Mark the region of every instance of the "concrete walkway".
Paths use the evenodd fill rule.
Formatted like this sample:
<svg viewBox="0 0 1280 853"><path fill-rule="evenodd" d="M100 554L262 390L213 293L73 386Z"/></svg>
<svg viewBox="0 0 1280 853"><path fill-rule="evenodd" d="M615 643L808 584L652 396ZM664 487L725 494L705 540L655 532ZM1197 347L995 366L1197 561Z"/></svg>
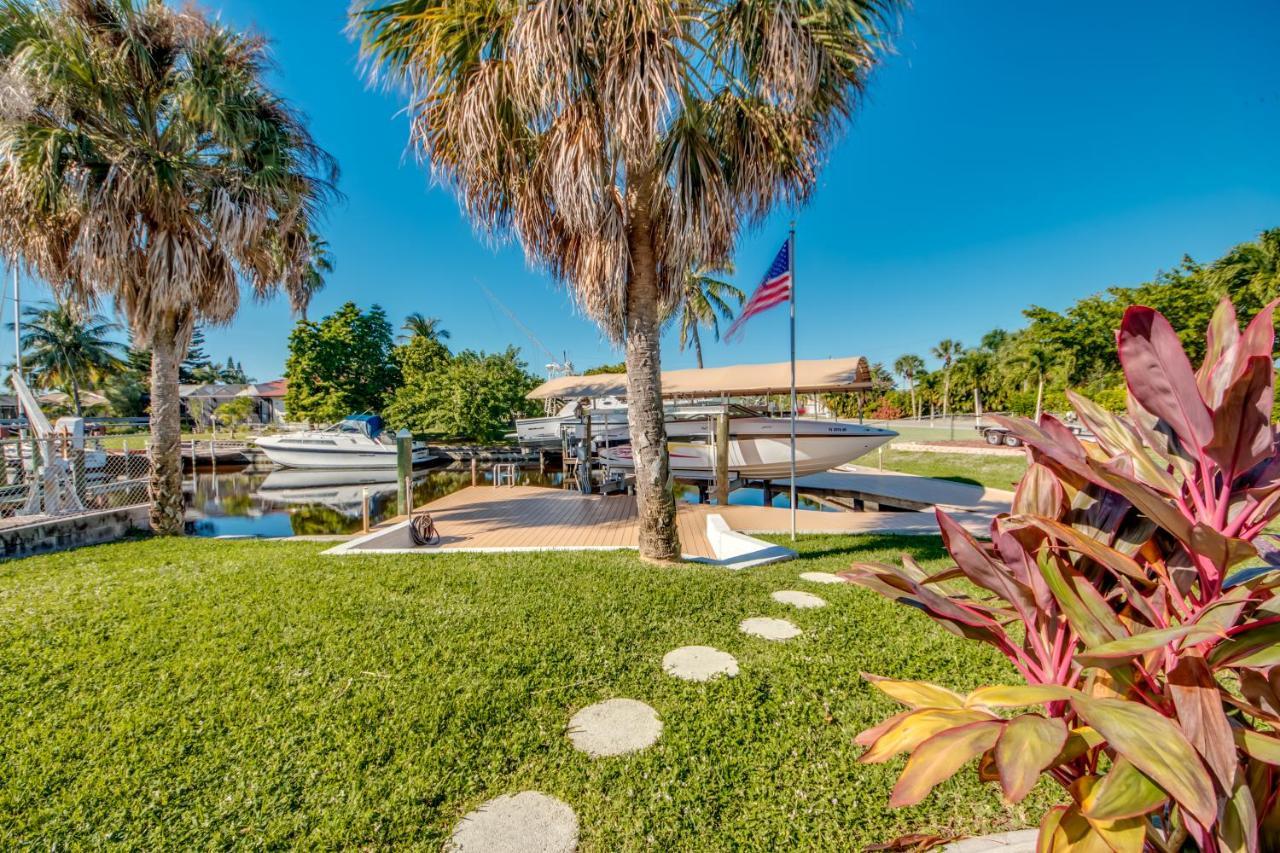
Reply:
<svg viewBox="0 0 1280 853"><path fill-rule="evenodd" d="M913 509L941 508L945 510L991 514L1009 510L1013 495L1011 491L987 488L982 485L958 482L850 465L846 465L831 471L797 478L796 485L800 493L840 493L857 495L868 502ZM790 490L790 478L774 481L775 488Z"/></svg>

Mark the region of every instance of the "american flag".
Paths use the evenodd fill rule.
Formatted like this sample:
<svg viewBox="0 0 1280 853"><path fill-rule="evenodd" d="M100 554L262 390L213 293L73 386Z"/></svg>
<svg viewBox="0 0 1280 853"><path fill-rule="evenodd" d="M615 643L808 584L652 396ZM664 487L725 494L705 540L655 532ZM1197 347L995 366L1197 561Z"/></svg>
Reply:
<svg viewBox="0 0 1280 853"><path fill-rule="evenodd" d="M792 276L789 252L791 244L789 240L784 243L759 286L725 335L725 340L729 341L741 336L741 330L748 319L790 299L792 284Z"/></svg>

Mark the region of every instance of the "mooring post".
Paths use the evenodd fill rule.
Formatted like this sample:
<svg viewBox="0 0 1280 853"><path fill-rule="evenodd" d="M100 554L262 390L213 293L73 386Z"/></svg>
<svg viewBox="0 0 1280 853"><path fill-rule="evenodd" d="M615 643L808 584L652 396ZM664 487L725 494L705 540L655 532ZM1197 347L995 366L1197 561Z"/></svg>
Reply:
<svg viewBox="0 0 1280 853"><path fill-rule="evenodd" d="M715 447L716 455L716 500L719 506L727 506L729 502L729 459L730 429L729 416L726 410L718 415L716 421L716 443Z"/></svg>
<svg viewBox="0 0 1280 853"><path fill-rule="evenodd" d="M588 405L585 409L583 419L583 435L580 453L579 481L583 494L591 494L593 490L591 445L592 441L592 430L591 409Z"/></svg>
<svg viewBox="0 0 1280 853"><path fill-rule="evenodd" d="M362 510L362 529L364 533L369 533L369 492L367 487L363 487L361 500Z"/></svg>
<svg viewBox="0 0 1280 853"><path fill-rule="evenodd" d="M398 515L409 515L412 508L412 496L409 488L412 476L412 434L406 429L402 429L396 433L398 487L397 510Z"/></svg>
<svg viewBox="0 0 1280 853"><path fill-rule="evenodd" d="M478 457L473 455L470 461L471 473L471 486L477 486L479 481L478 461Z"/></svg>

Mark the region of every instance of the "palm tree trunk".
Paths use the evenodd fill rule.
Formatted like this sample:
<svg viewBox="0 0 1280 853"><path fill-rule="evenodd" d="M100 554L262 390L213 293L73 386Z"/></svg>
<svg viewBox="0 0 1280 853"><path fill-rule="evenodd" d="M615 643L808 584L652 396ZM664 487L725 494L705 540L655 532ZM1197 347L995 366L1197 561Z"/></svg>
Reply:
<svg viewBox="0 0 1280 853"><path fill-rule="evenodd" d="M180 450L180 403L178 393L178 353L175 344L175 334L158 334L152 342L150 436L152 468L149 490L151 501L150 521L153 532L160 535L182 535L184 526L183 521L182 464Z"/></svg>
<svg viewBox="0 0 1280 853"><path fill-rule="evenodd" d="M1038 382L1036 402L1034 421L1038 424L1042 414L1042 410L1044 386L1044 377L1042 374L1038 376Z"/></svg>
<svg viewBox="0 0 1280 853"><path fill-rule="evenodd" d="M696 361L698 369L704 368L702 350L700 342L700 338L696 324L691 331L695 351Z"/></svg>
<svg viewBox="0 0 1280 853"><path fill-rule="evenodd" d="M661 392L659 297L650 216L651 188L638 191L628 238L631 260L631 270L626 304L625 357L628 384L629 430L635 469L639 533L640 557L650 560L671 561L679 559L680 551L675 520L675 502L669 487L669 461Z"/></svg>
<svg viewBox="0 0 1280 853"><path fill-rule="evenodd" d="M914 384L914 376L908 376L912 413L917 421L920 419L920 411L917 404L916 391Z"/></svg>
<svg viewBox="0 0 1280 853"><path fill-rule="evenodd" d="M944 383L942 407L943 408L942 415L944 420L947 418L949 405L949 392L950 374L948 368L944 373Z"/></svg>
<svg viewBox="0 0 1280 853"><path fill-rule="evenodd" d="M78 381L73 373L70 374L73 406L76 417L83 417L80 391Z"/></svg>

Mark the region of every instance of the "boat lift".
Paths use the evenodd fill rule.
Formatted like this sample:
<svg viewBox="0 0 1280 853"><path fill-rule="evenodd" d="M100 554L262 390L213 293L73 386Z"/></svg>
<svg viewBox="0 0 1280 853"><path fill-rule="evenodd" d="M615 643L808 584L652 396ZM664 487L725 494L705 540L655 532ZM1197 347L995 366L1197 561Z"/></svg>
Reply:
<svg viewBox="0 0 1280 853"><path fill-rule="evenodd" d="M31 488L26 504L17 514L26 516L43 514L62 515L84 511L84 506L77 489L77 483L84 483L84 457L77 453L72 461L64 458L56 451L58 442L69 443L75 450L82 450L84 440L83 419L71 417L60 418L56 425L50 424L33 393L16 370L9 378L27 424L33 435L34 442L31 457L24 457L19 447L17 463L32 475ZM80 470L73 470L73 461Z"/></svg>

